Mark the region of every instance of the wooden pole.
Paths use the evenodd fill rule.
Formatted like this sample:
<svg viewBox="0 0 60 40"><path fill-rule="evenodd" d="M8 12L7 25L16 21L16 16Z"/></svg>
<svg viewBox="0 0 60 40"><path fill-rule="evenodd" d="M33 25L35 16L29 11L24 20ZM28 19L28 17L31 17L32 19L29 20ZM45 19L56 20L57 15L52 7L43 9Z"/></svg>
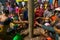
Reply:
<svg viewBox="0 0 60 40"><path fill-rule="evenodd" d="M28 0L28 15L29 27L29 37L32 38L33 31L34 21L34 0Z"/></svg>

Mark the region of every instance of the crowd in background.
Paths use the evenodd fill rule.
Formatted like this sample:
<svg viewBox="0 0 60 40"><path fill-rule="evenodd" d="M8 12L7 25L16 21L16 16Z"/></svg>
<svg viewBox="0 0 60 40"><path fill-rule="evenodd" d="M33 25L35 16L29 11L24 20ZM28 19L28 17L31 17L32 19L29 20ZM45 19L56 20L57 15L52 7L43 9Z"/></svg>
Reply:
<svg viewBox="0 0 60 40"><path fill-rule="evenodd" d="M60 16L60 13L59 15L60 11L56 12L58 11L54 11L54 10L57 6L57 3L56 6L54 6L50 4L48 4L50 3L45 1L44 3L37 3L39 2L35 3L34 10L35 17L34 18L34 28L40 27L42 30L39 31L42 31L42 35L46 36L46 39L48 40L50 37L50 40L54 40L52 39L57 40L58 40L59 36L59 33L60 31L55 31L60 29L60 18L59 20ZM3 3L0 3L0 24L4 26L5 29L7 34L10 35L13 33L14 34L16 32L20 32L22 28L24 29L28 28L28 23L29 25L28 18L28 9L27 5L22 6L24 5L19 6L17 3L15 3L11 4L10 2L6 2L4 7L4 5L1 4ZM5 28L5 26L6 26L6 27ZM46 34L48 35L45 35Z"/></svg>

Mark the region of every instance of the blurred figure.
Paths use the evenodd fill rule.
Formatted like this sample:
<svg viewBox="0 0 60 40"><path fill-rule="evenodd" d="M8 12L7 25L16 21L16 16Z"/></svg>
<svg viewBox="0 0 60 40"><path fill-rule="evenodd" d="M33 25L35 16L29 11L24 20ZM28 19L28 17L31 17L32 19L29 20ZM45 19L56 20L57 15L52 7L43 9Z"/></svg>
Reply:
<svg viewBox="0 0 60 40"><path fill-rule="evenodd" d="M53 22L57 20L57 15L56 10L53 15L51 17L51 21Z"/></svg>
<svg viewBox="0 0 60 40"><path fill-rule="evenodd" d="M54 8L57 8L58 6L58 0L55 0L54 3Z"/></svg>
<svg viewBox="0 0 60 40"><path fill-rule="evenodd" d="M14 3L14 11L18 16L19 11L19 7L18 7L17 3Z"/></svg>
<svg viewBox="0 0 60 40"><path fill-rule="evenodd" d="M50 17L52 14L50 7L51 6L47 7L45 11L44 12L43 16L46 17Z"/></svg>
<svg viewBox="0 0 60 40"><path fill-rule="evenodd" d="M35 13L35 18L38 17L43 17L44 10L42 4L38 6L37 7Z"/></svg>
<svg viewBox="0 0 60 40"><path fill-rule="evenodd" d="M6 2L6 5L5 10L8 10L10 14L13 10L13 8L11 6L10 2Z"/></svg>
<svg viewBox="0 0 60 40"><path fill-rule="evenodd" d="M45 0L41 0L41 1L43 4Z"/></svg>
<svg viewBox="0 0 60 40"><path fill-rule="evenodd" d="M3 12L4 7L1 2L0 3L0 13L4 13Z"/></svg>
<svg viewBox="0 0 60 40"><path fill-rule="evenodd" d="M23 10L23 18L24 20L28 20L28 9L26 5Z"/></svg>
<svg viewBox="0 0 60 40"><path fill-rule="evenodd" d="M44 5L43 3L44 7L45 11L46 10L49 4L47 1L44 1Z"/></svg>

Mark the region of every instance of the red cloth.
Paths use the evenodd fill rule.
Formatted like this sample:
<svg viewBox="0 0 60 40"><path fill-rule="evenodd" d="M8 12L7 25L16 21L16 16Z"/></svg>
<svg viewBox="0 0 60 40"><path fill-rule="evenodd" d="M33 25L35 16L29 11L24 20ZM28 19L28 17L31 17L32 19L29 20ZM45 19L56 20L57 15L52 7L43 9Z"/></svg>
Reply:
<svg viewBox="0 0 60 40"><path fill-rule="evenodd" d="M52 16L51 19L53 21L55 21L57 18L57 16Z"/></svg>
<svg viewBox="0 0 60 40"><path fill-rule="evenodd" d="M42 17L43 16L43 12L44 12L43 8L37 8L35 13L35 17Z"/></svg>
<svg viewBox="0 0 60 40"><path fill-rule="evenodd" d="M47 40L52 40L52 38L51 37L47 37Z"/></svg>
<svg viewBox="0 0 60 40"><path fill-rule="evenodd" d="M19 13L19 8L17 6L15 9L15 13L19 14L17 13Z"/></svg>
<svg viewBox="0 0 60 40"><path fill-rule="evenodd" d="M22 13L22 9L19 9L19 13L21 14Z"/></svg>

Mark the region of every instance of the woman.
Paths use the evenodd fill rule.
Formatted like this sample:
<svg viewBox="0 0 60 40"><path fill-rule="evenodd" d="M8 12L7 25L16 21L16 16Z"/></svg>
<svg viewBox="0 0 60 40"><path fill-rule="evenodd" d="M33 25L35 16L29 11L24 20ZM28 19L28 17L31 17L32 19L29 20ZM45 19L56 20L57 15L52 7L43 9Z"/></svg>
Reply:
<svg viewBox="0 0 60 40"><path fill-rule="evenodd" d="M1 15L1 20L0 21L4 27L4 29L5 31L3 32L6 32L8 27L9 27L9 25L12 20L9 16L9 12L10 11L6 10L5 9L4 14Z"/></svg>

